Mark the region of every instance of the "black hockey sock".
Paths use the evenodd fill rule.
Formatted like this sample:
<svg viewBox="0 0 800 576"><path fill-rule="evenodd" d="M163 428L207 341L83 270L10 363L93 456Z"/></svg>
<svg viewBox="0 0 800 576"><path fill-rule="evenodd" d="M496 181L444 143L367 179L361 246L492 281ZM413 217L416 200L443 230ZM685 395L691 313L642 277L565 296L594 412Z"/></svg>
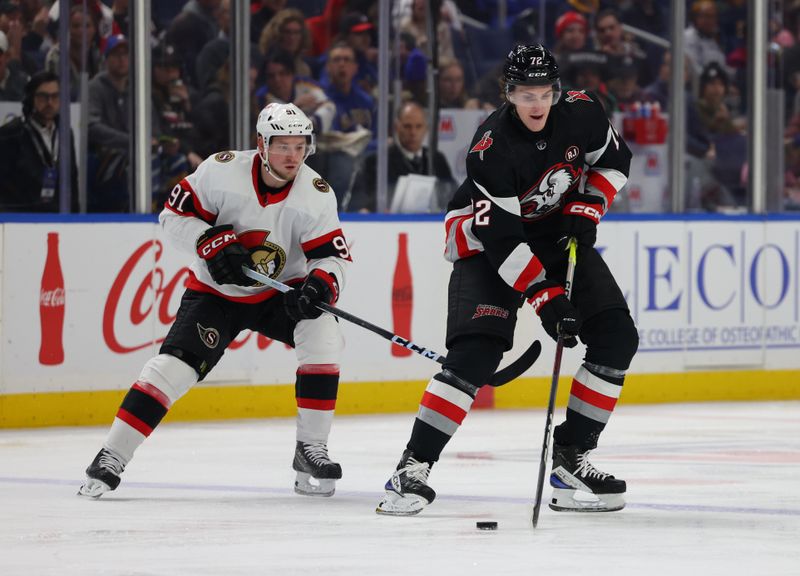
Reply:
<svg viewBox="0 0 800 576"><path fill-rule="evenodd" d="M413 451L417 459L432 463L437 461L446 444L458 428L469 411L478 389L446 369L445 369L430 380L421 400L417 417L412 430L412 434L407 447Z"/></svg>
<svg viewBox="0 0 800 576"><path fill-rule="evenodd" d="M339 375L339 365L321 364L319 365L304 365L299 367L296 374L295 392L298 406L309 408L334 410L338 391Z"/></svg>
<svg viewBox="0 0 800 576"><path fill-rule="evenodd" d="M137 381L127 393L116 415L117 418L123 421L146 437L150 435L166 414L170 406L170 401L162 392L150 384Z"/></svg>
<svg viewBox="0 0 800 576"><path fill-rule="evenodd" d="M596 448L600 434L608 423L621 391L624 380L624 372L588 363L584 363L574 377L571 388L566 417L566 422L556 427L554 431L554 441L559 444L574 444L585 450L590 450Z"/></svg>
<svg viewBox="0 0 800 576"><path fill-rule="evenodd" d="M297 424L297 440L303 442L319 442L326 443L330 432L338 392L339 374L339 366L335 364L307 364L299 367L297 371L295 388L298 411Z"/></svg>

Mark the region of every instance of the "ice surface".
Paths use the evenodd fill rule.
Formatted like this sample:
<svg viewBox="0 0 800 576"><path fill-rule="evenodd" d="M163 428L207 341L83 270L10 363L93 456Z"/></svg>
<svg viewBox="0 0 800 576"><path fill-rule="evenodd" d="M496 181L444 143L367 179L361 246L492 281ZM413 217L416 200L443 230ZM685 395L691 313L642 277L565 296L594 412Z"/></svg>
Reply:
<svg viewBox="0 0 800 576"><path fill-rule="evenodd" d="M75 496L85 469L99 448L107 428L67 428L0 431L0 576L58 576L245 575L464 575L468 574L671 575L800 575L800 402L619 406L591 461L599 468L628 481L628 507L621 512L601 514L556 513L544 507L536 531L529 525L544 422L544 411L473 411L432 470L430 484L438 491L437 501L415 518L378 517L374 512L385 482L401 454L413 424L413 414L337 417L329 446L331 455L343 465L344 475L331 499L302 497L293 493L294 421L290 419L161 425L136 454L117 490L94 502ZM490 532L475 529L477 520L497 520L500 529Z"/></svg>

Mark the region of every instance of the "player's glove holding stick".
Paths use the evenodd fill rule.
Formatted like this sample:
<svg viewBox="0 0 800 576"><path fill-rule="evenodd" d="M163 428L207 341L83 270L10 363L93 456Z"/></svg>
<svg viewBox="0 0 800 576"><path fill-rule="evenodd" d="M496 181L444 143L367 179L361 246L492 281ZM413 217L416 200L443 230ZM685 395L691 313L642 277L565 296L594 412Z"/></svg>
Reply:
<svg viewBox="0 0 800 576"><path fill-rule="evenodd" d="M569 237L575 237L579 245L590 247L595 245L597 233L597 226L603 214L603 200L598 196L580 193L573 193L568 196L562 212L561 232L562 236L559 241L559 245L566 249Z"/></svg>
<svg viewBox="0 0 800 576"><path fill-rule="evenodd" d="M284 306L289 317L296 321L319 318L323 311L316 307L318 303L331 304L336 302L339 292L338 283L334 275L320 269L314 269L306 278L301 287L296 288L284 294Z"/></svg>
<svg viewBox="0 0 800 576"><path fill-rule="evenodd" d="M252 261L249 251L240 242L234 231L232 225L221 225L208 228L201 234L196 243L197 253L205 262L214 281L218 284L235 284L241 286L253 286L256 282L245 275L242 270L242 265L252 266Z"/></svg>
<svg viewBox="0 0 800 576"><path fill-rule="evenodd" d="M571 348L577 345L577 339L582 323L579 312L566 297L564 287L552 280L545 280L532 286L527 292L530 296L528 300L540 318L543 327L549 336L555 340L562 335L565 348Z"/></svg>

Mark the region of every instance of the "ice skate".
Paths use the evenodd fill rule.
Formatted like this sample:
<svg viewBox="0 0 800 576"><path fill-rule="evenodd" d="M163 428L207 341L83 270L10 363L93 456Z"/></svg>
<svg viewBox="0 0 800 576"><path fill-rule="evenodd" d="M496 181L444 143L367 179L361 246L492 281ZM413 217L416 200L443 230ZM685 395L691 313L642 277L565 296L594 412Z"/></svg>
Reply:
<svg viewBox="0 0 800 576"><path fill-rule="evenodd" d="M343 476L340 464L331 461L328 455L326 444L320 442L316 443L305 443L298 441L293 462L293 468L297 473L294 488L295 492L302 495L331 497L335 491L335 481Z"/></svg>
<svg viewBox="0 0 800 576"><path fill-rule="evenodd" d="M553 488L553 494L549 505L551 509L558 511L607 512L621 510L625 505L626 482L597 469L588 460L589 450L581 451L577 446L553 444L553 466L549 482Z"/></svg>
<svg viewBox="0 0 800 576"><path fill-rule="evenodd" d="M436 493L427 483L428 476L430 472L431 464L418 461L411 450L405 450L397 468L385 485L386 494L376 508L376 513L380 514L400 516L408 516L417 514L426 506L434 501Z"/></svg>
<svg viewBox="0 0 800 576"><path fill-rule="evenodd" d="M114 453L104 448L100 450L86 471L87 478L84 484L79 488L78 495L96 499L106 492L115 490L120 482L120 474L124 471L125 465Z"/></svg>

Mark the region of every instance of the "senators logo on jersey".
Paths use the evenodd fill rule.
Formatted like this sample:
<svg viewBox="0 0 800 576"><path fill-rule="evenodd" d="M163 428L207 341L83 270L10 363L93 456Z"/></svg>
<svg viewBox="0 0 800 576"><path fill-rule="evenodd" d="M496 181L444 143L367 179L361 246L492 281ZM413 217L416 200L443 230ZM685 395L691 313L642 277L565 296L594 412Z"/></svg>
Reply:
<svg viewBox="0 0 800 576"><path fill-rule="evenodd" d="M521 214L524 219L535 219L547 213L560 204L563 197L579 183L582 170L577 170L570 164L560 163L547 169L538 182L520 197Z"/></svg>
<svg viewBox="0 0 800 576"><path fill-rule="evenodd" d="M277 278L283 269L287 261L285 250L280 246L267 240L270 231L249 231L242 233L239 237L240 242L249 249L254 266L256 270L272 278Z"/></svg>

